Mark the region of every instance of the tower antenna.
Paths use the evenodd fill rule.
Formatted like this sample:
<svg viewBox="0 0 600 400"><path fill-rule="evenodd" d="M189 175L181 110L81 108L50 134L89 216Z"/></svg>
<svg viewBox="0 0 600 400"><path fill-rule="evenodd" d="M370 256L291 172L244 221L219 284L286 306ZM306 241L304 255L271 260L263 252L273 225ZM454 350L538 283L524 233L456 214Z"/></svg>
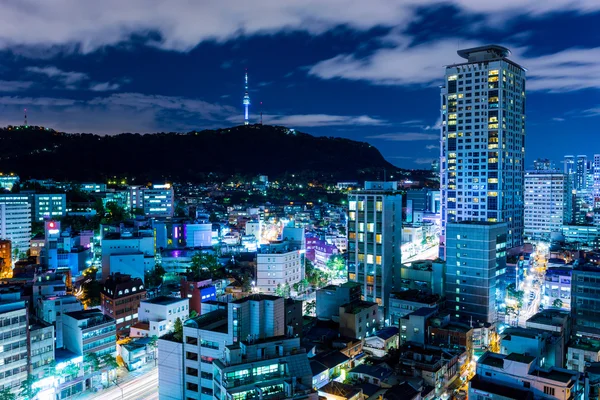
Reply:
<svg viewBox="0 0 600 400"><path fill-rule="evenodd" d="M249 123L249 110L250 100L248 84L248 73L246 68L245 77L245 92L243 100L244 110L244 125L248 125Z"/></svg>
<svg viewBox="0 0 600 400"><path fill-rule="evenodd" d="M24 112L24 126L28 126L27 115L27 110L25 107Z"/></svg>

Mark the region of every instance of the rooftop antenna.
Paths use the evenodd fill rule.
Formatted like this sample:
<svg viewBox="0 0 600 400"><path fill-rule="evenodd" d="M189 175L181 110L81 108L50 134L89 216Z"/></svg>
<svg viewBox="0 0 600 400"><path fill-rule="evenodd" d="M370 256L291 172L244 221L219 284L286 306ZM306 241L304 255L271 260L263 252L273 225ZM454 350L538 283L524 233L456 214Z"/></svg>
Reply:
<svg viewBox="0 0 600 400"><path fill-rule="evenodd" d="M27 115L27 110L25 107L24 112L24 126L28 126Z"/></svg>
<svg viewBox="0 0 600 400"><path fill-rule="evenodd" d="M249 125L249 109L250 101L248 83L248 74L247 69L246 67L245 78L245 92L243 100L244 110L244 125Z"/></svg>

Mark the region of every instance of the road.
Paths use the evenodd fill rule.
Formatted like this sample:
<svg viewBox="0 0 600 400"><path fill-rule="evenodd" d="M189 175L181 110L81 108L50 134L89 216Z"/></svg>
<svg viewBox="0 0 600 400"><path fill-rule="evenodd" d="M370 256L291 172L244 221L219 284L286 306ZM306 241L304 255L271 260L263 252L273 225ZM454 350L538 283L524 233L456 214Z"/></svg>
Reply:
<svg viewBox="0 0 600 400"><path fill-rule="evenodd" d="M158 400L158 368L154 368L149 371L142 371L146 373L139 375L135 374L135 371L127 375L123 382L119 383L118 386L112 386L96 393L91 393L87 392L82 396L77 399L98 400Z"/></svg>

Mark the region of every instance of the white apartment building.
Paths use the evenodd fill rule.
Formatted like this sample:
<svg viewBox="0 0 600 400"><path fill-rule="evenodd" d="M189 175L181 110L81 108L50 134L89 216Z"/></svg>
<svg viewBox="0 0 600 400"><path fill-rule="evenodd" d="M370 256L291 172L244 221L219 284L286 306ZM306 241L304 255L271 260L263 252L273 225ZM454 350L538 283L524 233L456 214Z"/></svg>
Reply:
<svg viewBox="0 0 600 400"><path fill-rule="evenodd" d="M582 399L583 391L579 383L579 372L560 368L543 369L536 366L536 358L528 355L513 353L505 355L487 352L477 361L476 375L479 380L493 384L505 386L509 388L522 389L532 392L535 399L557 399L561 400ZM473 391L470 385L469 392L469 398L477 398L477 391Z"/></svg>
<svg viewBox="0 0 600 400"><path fill-rule="evenodd" d="M63 317L63 331L64 347L68 350L80 356L84 356L90 353L96 353L99 357L107 354L116 355L116 325L115 320L105 315L98 309L83 310L65 313Z"/></svg>
<svg viewBox="0 0 600 400"><path fill-rule="evenodd" d="M349 210L348 215L348 280L361 283L363 300L377 303L382 309L379 316L388 320L389 316L388 302L394 283L399 281L398 273L401 262L402 216L402 196L397 189L397 182L365 182L365 189L353 191L348 195Z"/></svg>
<svg viewBox="0 0 600 400"><path fill-rule="evenodd" d="M30 248L31 230L31 205L27 196L19 196L10 201L3 202L4 198L0 197L0 239L7 239L11 241L13 253L17 248L19 252L25 252Z"/></svg>
<svg viewBox="0 0 600 400"><path fill-rule="evenodd" d="M155 298L141 301L138 311L138 322L131 327L130 336L135 337L149 337L156 336L160 337L172 331L177 317L183 322L189 318L189 298L182 299L173 297L161 296Z"/></svg>
<svg viewBox="0 0 600 400"><path fill-rule="evenodd" d="M524 232L525 236L534 240L550 240L552 232L561 232L562 224L569 222L569 185L567 176L562 173L551 171L528 171L525 175L525 192L524 219L525 223Z"/></svg>
<svg viewBox="0 0 600 400"><path fill-rule="evenodd" d="M523 242L524 219L523 184L525 144L525 69L507 58L511 51L501 46L490 45L457 51L460 57L465 58L466 62L447 66L445 76L446 82L441 91L441 142L440 167L442 215L442 244L445 243L445 228L447 223L468 220L496 222L506 222L508 226L507 248L519 247Z"/></svg>
<svg viewBox="0 0 600 400"><path fill-rule="evenodd" d="M290 286L304 279L305 274L304 267L304 254L301 247L285 243L281 245L262 246L257 255L256 287L260 292L267 293L275 293L278 287L282 287L286 285Z"/></svg>
<svg viewBox="0 0 600 400"><path fill-rule="evenodd" d="M28 352L27 313L25 300L21 300L19 290L4 289L0 293L0 331L2 334L0 337L1 358L3 362L0 365L0 390L9 389L16 395L22 382L26 380L28 371Z"/></svg>

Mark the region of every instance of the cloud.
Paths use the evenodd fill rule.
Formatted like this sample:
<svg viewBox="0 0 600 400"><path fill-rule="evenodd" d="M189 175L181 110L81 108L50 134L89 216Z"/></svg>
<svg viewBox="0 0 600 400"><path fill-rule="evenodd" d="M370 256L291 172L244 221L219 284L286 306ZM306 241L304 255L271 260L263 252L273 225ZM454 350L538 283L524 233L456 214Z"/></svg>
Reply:
<svg viewBox="0 0 600 400"><path fill-rule="evenodd" d="M565 121L565 118L564 118L554 117L556 118L552 118L552 120L557 122L561 122Z"/></svg>
<svg viewBox="0 0 600 400"><path fill-rule="evenodd" d="M591 117L600 116L600 106L592 108L584 110L583 110L581 114L586 117Z"/></svg>
<svg viewBox="0 0 600 400"><path fill-rule="evenodd" d="M100 92L105 91L114 91L120 88L119 84L107 82L102 82L104 83L96 83L91 85L89 89L92 91L96 91Z"/></svg>
<svg viewBox="0 0 600 400"><path fill-rule="evenodd" d="M417 86L434 86L443 82L443 66L461 61L456 52L458 42L461 48L478 47L484 43L470 40L466 41L459 38L447 38L413 45L410 37L398 32L394 32L380 39L384 45L367 56L352 54L341 54L317 63L309 68L309 74L322 79L342 79L367 82L378 85ZM572 48L544 55L532 55L532 49L524 47L515 47L510 58L527 68L527 90L534 91L567 92L590 88L600 88L600 47L592 48Z"/></svg>
<svg viewBox="0 0 600 400"><path fill-rule="evenodd" d="M32 86L33 82L27 81L4 81L0 80L0 92L16 92L24 90L29 88Z"/></svg>
<svg viewBox="0 0 600 400"><path fill-rule="evenodd" d="M287 115L279 115L265 114L263 117L263 123L273 125L280 125L294 127L314 127L333 126L356 125L365 126L376 126L387 125L388 121L364 115L360 116L346 116L322 114L309 114ZM236 116L229 119L230 122L241 122L240 117Z"/></svg>
<svg viewBox="0 0 600 400"><path fill-rule="evenodd" d="M232 67L233 66L233 62L231 61L225 61L221 63L220 67L223 69L228 69Z"/></svg>
<svg viewBox="0 0 600 400"><path fill-rule="evenodd" d="M366 139L379 139L387 141L419 141L440 140L440 136L435 134L423 133L385 133L376 135L366 136Z"/></svg>
<svg viewBox="0 0 600 400"><path fill-rule="evenodd" d="M412 162L419 165L430 164L436 159L432 158L417 158Z"/></svg>
<svg viewBox="0 0 600 400"><path fill-rule="evenodd" d="M0 125L19 124L23 107L27 107L30 124L45 126L68 132L90 132L102 134L110 134L124 132L184 131L193 129L219 127L236 111L231 107L206 102L201 100L178 97L145 95L138 93L121 93L108 96L99 96L86 101L66 98L58 98L6 96L0 96Z"/></svg>
<svg viewBox="0 0 600 400"><path fill-rule="evenodd" d="M425 148L428 150L435 150L435 149L439 150L440 148L440 146L438 145L427 145Z"/></svg>
<svg viewBox="0 0 600 400"><path fill-rule="evenodd" d="M264 82L259 82L258 85L260 87L268 86L274 83L272 82L274 81L262 81Z"/></svg>
<svg viewBox="0 0 600 400"><path fill-rule="evenodd" d="M65 86L70 88L79 83L90 78L88 76L86 73L69 71L65 71L61 70L56 67L52 66L40 67L30 66L32 67L25 67L26 71L38 74L46 75L48 78L56 79L64 84Z"/></svg>
<svg viewBox="0 0 600 400"><path fill-rule="evenodd" d="M10 48L23 54L34 56L63 51L88 53L103 47L129 41L135 35L154 33L147 43L168 50L189 51L202 41L225 41L239 37L295 31L301 31L317 35L342 25L354 30L366 31L376 27L405 26L416 17L417 11L424 3L420 0L374 0L359 2L352 0L257 0L253 2L242 0L215 0L175 2L166 0L106 0L92 4L67 0L42 1L22 0L1 2L0 11L4 21L0 26L0 48ZM466 14L477 15L482 22L505 22L516 16L538 17L554 12L594 13L600 9L600 3L595 0L555 0L543 2L531 0L508 0L497 2L474 0L430 0L427 4L433 7L441 5L453 5ZM36 29L23 29L23 21L27 22Z"/></svg>

